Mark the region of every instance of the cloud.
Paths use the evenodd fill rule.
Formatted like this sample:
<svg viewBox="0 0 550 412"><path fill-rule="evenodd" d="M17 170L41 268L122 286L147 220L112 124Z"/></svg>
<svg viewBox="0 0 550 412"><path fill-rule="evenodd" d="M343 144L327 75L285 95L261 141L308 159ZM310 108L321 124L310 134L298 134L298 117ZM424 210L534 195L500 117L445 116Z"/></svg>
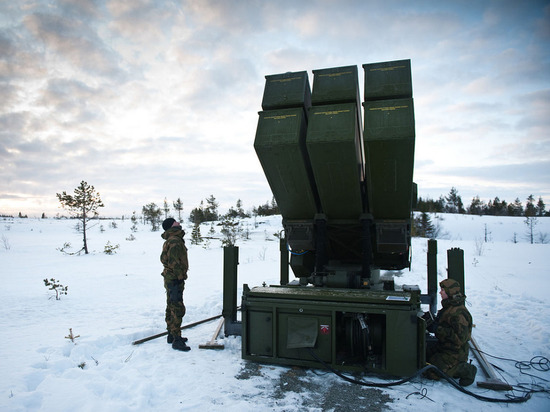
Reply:
<svg viewBox="0 0 550 412"><path fill-rule="evenodd" d="M312 84L312 69L358 64L360 88L363 82L360 64L405 58L412 60L416 121L416 174L422 189L437 187L445 194L453 184L461 190L493 191L491 184L520 191L538 183L541 192L548 186L522 165L533 164L546 171L549 150L548 136L550 51L548 23L549 7L543 2L531 2L528 6L511 1L469 3L420 1L408 2L394 0L378 3L351 0L277 1L185 1L60 0L54 1L4 2L0 7L0 154L0 192L14 202L0 201L0 210L57 208L55 191L71 190L83 179L95 185L105 198L105 212L129 213L147 203L181 197L190 208L212 193L225 205L233 205L239 197L250 207L271 200L271 193L252 147L266 74L307 70Z"/></svg>
<svg viewBox="0 0 550 412"><path fill-rule="evenodd" d="M77 18L85 20L92 20L97 19L101 17L101 9L102 5L100 0L89 0L85 1L75 0L58 0L56 2L61 14L65 16L73 18Z"/></svg>
<svg viewBox="0 0 550 412"><path fill-rule="evenodd" d="M108 26L111 31L111 35L115 37L120 36L124 41L142 48L153 47L164 39L169 34L175 22L174 20L181 12L176 2L168 1L159 1L136 0L129 2L116 0L107 2L107 8L110 14Z"/></svg>
<svg viewBox="0 0 550 412"><path fill-rule="evenodd" d="M71 65L70 69L81 71L87 74L113 78L119 81L125 80L125 72L119 66L119 57L113 49L106 46L93 28L87 24L87 21L63 16L43 13L35 13L26 16L23 20L25 26L35 40L43 43L46 48L54 52L57 56L62 57Z"/></svg>
<svg viewBox="0 0 550 412"><path fill-rule="evenodd" d="M20 80L34 79L45 75L46 71L38 56L38 53L35 47L28 44L18 34L15 30L5 28L0 30L0 81L18 84Z"/></svg>

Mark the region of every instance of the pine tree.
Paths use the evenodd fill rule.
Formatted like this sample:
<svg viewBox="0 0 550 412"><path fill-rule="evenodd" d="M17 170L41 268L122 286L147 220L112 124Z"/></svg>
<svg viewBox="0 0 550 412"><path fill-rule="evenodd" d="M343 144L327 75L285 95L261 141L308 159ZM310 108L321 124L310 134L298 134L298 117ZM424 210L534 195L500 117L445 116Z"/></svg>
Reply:
<svg viewBox="0 0 550 412"><path fill-rule="evenodd" d="M532 217L536 215L536 208L534 202L534 197L532 194L528 196L525 209L525 216L530 217Z"/></svg>
<svg viewBox="0 0 550 412"><path fill-rule="evenodd" d="M214 225L213 221L210 226L210 228L208 232L208 236L204 239L203 248L208 249L210 248L211 239L215 239L216 234L214 226Z"/></svg>
<svg viewBox="0 0 550 412"><path fill-rule="evenodd" d="M488 205L488 214L493 215L500 216L504 216L508 214L508 206L505 200L501 201L497 195L494 200L491 206Z"/></svg>
<svg viewBox="0 0 550 412"><path fill-rule="evenodd" d="M542 217L540 216L544 216L545 212L545 204L543 201L542 197L539 197L536 208L537 212L537 216Z"/></svg>
<svg viewBox="0 0 550 412"><path fill-rule="evenodd" d="M134 211L130 220L131 220L132 224L131 229L131 231L135 233L138 230L137 225L137 221L136 212Z"/></svg>
<svg viewBox="0 0 550 412"><path fill-rule="evenodd" d="M242 232L242 227L240 221L236 220L232 217L228 215L224 215L222 222L222 226L221 233L223 234L222 245L225 246L234 246L238 237L239 237Z"/></svg>
<svg viewBox="0 0 550 412"><path fill-rule="evenodd" d="M230 207L230 208L227 214L228 215L235 218L245 218L250 216L244 211L244 210L242 206L242 201L239 199L236 204L236 208Z"/></svg>
<svg viewBox="0 0 550 412"><path fill-rule="evenodd" d="M142 207L142 213L144 217L145 222L150 222L152 226L152 231L156 231L159 229L160 221L160 217L162 213L161 209L154 203L150 203Z"/></svg>
<svg viewBox="0 0 550 412"><path fill-rule="evenodd" d="M206 199L207 205L205 208L204 203L201 199L200 206L196 208L192 209L188 220L194 224L199 224L208 221L216 221L219 219L218 210L218 204L216 200L212 194L210 197Z"/></svg>
<svg viewBox="0 0 550 412"><path fill-rule="evenodd" d="M182 219L181 217L181 213L183 209L183 204L180 198L178 198L177 201L173 202L173 205L174 209L178 212L178 221L180 221L180 223Z"/></svg>
<svg viewBox="0 0 550 412"><path fill-rule="evenodd" d="M424 237L431 238L435 235L435 227L432 223L429 214L426 212L421 212L420 216L416 217L414 220L415 230L415 234L420 237Z"/></svg>
<svg viewBox="0 0 550 412"><path fill-rule="evenodd" d="M165 219L168 218L168 214L170 210L170 208L168 204L167 200L165 197L163 204L164 217Z"/></svg>
<svg viewBox="0 0 550 412"><path fill-rule="evenodd" d="M449 195L445 197L446 202L445 211L449 213L465 213L462 200L460 195L458 195L458 190L454 187L452 187L449 193Z"/></svg>
<svg viewBox="0 0 550 412"><path fill-rule="evenodd" d="M218 220L219 217L218 212L218 208L219 204L218 203L213 195L210 195L210 197L206 199L207 205L207 206L205 210L205 215L206 221L214 221Z"/></svg>
<svg viewBox="0 0 550 412"><path fill-rule="evenodd" d="M200 206L192 209L189 216L189 221L196 225L206 221L205 217L203 200L201 200Z"/></svg>
<svg viewBox="0 0 550 412"><path fill-rule="evenodd" d="M201 243L203 239L202 238L200 230L200 226L201 225L197 224L195 225L194 226L191 235L191 244L197 245Z"/></svg>
<svg viewBox="0 0 550 412"><path fill-rule="evenodd" d="M468 208L468 214L473 214L480 215L482 214L485 207L484 203L480 200L479 196L475 196L472 200L471 204Z"/></svg>
<svg viewBox="0 0 550 412"><path fill-rule="evenodd" d="M532 216L527 216L524 222L525 223L527 227L527 231L526 236L532 245L534 243L535 227L538 223L538 221L536 217Z"/></svg>
<svg viewBox="0 0 550 412"><path fill-rule="evenodd" d="M519 198L516 198L514 202L515 203L510 203L508 206L508 215L511 216L522 216L523 214L523 207Z"/></svg>
<svg viewBox="0 0 550 412"><path fill-rule="evenodd" d="M273 195L271 203L271 208L273 215L280 214L280 212L277 203Z"/></svg>
<svg viewBox="0 0 550 412"><path fill-rule="evenodd" d="M241 218L245 218L250 216L246 214L242 206L243 204L241 200L242 199L238 199L236 205L237 215Z"/></svg>
<svg viewBox="0 0 550 412"><path fill-rule="evenodd" d="M92 219L98 215L97 209L104 206L99 193L96 192L94 186L88 185L86 181L81 181L80 185L74 190L74 195L68 195L65 191L61 193L56 194L62 206L68 210L73 215L82 223L81 229L83 234L83 249L86 255L88 253L87 238L86 233L87 227L87 223Z"/></svg>
<svg viewBox="0 0 550 412"><path fill-rule="evenodd" d="M252 212L254 216L268 216L280 214L280 212L277 204L274 197L273 196L271 203L267 202L264 204L257 207L252 207Z"/></svg>

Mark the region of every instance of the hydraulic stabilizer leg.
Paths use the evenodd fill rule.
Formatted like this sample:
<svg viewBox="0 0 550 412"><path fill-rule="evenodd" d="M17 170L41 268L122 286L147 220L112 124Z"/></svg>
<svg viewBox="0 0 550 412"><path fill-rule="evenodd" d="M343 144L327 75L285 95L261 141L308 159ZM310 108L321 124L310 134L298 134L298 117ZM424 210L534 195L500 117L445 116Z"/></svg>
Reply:
<svg viewBox="0 0 550 412"><path fill-rule="evenodd" d="M371 230L372 222L372 218L368 217L361 217L361 231L362 253L362 274L364 278L369 278L370 280L371 275L372 253Z"/></svg>
<svg viewBox="0 0 550 412"><path fill-rule="evenodd" d="M427 265L427 287L428 293L421 295L421 300L422 304L429 304L429 311L434 318L437 311L437 295L438 291L437 272L437 241L433 239L428 240Z"/></svg>
<svg viewBox="0 0 550 412"><path fill-rule="evenodd" d="M448 278L457 281L461 286L461 292L464 296L465 292L465 280L464 276L465 272L464 267L464 251L459 248L452 248L447 250L448 272Z"/></svg>
<svg viewBox="0 0 550 412"><path fill-rule="evenodd" d="M315 226L316 230L315 235L316 242L315 273L319 273L324 271L325 266L328 262L327 251L327 218L323 215L315 215Z"/></svg>
<svg viewBox="0 0 550 412"><path fill-rule="evenodd" d="M428 253L427 257L428 277L428 294L430 298L430 311L435 317L437 310L437 295L438 291L437 274L437 241L434 239L430 239L428 242Z"/></svg>
<svg viewBox="0 0 550 412"><path fill-rule="evenodd" d="M241 335L242 331L242 323L237 320L237 276L238 254L238 247L234 246L226 246L224 249L223 284L223 316L225 320L225 327L224 332L226 336L233 335Z"/></svg>
<svg viewBox="0 0 550 412"><path fill-rule="evenodd" d="M280 241L280 285L284 286L289 283L289 254L287 246L287 241L286 236L281 236Z"/></svg>

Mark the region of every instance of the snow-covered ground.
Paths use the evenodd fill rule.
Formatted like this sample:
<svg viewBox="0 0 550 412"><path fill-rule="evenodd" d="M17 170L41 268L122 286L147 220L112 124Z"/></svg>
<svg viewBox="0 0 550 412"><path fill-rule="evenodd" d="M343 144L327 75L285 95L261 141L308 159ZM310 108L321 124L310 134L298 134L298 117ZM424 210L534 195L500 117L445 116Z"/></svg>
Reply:
<svg viewBox="0 0 550 412"><path fill-rule="evenodd" d="M435 382L418 378L404 385L375 391L344 382L334 375L320 371L256 364L241 360L241 337L224 338L224 351L202 350L197 346L211 339L217 320L185 331L192 349L189 353L176 352L161 338L136 346L132 345L133 340L164 331L164 294L159 257L162 244L160 233L140 224L131 241L131 222L116 220L116 229L108 219L89 230L90 255L70 256L57 251L68 241L78 250L83 242L72 220L1 218L0 225L0 410L5 411L248 411L389 410L450 410L454 411L493 410L550 411L549 393L536 393L524 404L485 403L458 391L446 382ZM438 275L441 280L446 276L446 250L453 247L465 249L466 299L475 322L474 336L483 350L492 355L526 362L535 356L550 357L550 244L528 244L524 218L451 215L431 216L441 229L438 241ZM186 234L191 267L185 293L187 311L184 324L220 314L222 309L222 251L219 240L211 240L209 247L190 245L190 227ZM279 246L273 234L281 230L281 217L248 219L249 240L240 239L239 282L255 286L262 283L277 284L279 277ZM508 384L549 390L550 373L532 369L525 371L540 378L522 374L514 362L491 358ZM413 243L413 268L396 277L397 284L417 284L426 292L426 239L414 238ZM55 278L69 289L58 301L43 283L44 278ZM505 398L506 393L490 391L473 385L468 390L487 397ZM537 233L550 233L550 218L538 218ZM120 246L116 254L107 255L102 252L107 242ZM70 328L77 338L73 342L67 338ZM365 380L379 382L374 377L364 376ZM200 228L204 237L210 226Z"/></svg>

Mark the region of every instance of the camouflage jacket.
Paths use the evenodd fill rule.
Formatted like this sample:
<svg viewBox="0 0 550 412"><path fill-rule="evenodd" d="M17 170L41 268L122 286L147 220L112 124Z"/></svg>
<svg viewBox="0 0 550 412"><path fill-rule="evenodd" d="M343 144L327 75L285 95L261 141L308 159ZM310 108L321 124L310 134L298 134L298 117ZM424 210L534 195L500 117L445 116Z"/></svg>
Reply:
<svg viewBox="0 0 550 412"><path fill-rule="evenodd" d="M166 280L186 280L189 266L188 262L187 249L183 237L185 233L180 227L172 227L163 233L161 236L165 240L160 258L164 268L162 275Z"/></svg>
<svg viewBox="0 0 550 412"><path fill-rule="evenodd" d="M435 333L438 340L438 351L442 351L455 354L461 360L467 360L469 348L468 342L471 337L472 323L472 319L471 315L464 305L465 296L458 294L442 301L442 309L438 312L437 319L437 327Z"/></svg>

